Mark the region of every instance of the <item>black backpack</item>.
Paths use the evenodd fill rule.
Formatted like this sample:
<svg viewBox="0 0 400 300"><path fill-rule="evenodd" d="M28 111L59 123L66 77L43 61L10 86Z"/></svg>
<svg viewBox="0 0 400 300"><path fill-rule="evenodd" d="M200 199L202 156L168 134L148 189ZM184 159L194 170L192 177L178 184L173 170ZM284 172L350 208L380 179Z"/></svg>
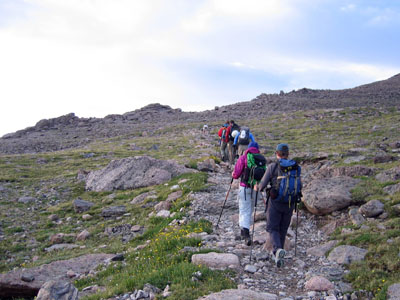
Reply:
<svg viewBox="0 0 400 300"><path fill-rule="evenodd" d="M232 132L236 130L236 131L240 132L240 127L235 123L231 126L231 130L229 135L229 139L230 141L234 141L234 137L232 136Z"/></svg>
<svg viewBox="0 0 400 300"><path fill-rule="evenodd" d="M242 145L248 145L250 141L250 136L249 138L250 131L248 127L243 127L245 126L241 127L238 140L238 143Z"/></svg>

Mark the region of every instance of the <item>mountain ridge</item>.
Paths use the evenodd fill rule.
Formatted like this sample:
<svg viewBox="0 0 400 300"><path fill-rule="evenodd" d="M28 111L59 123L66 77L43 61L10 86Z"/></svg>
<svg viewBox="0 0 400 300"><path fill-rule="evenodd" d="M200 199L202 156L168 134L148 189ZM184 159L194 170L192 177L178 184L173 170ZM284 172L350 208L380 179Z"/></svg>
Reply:
<svg viewBox="0 0 400 300"><path fill-rule="evenodd" d="M79 118L72 113L55 118L41 120L33 126L3 136L0 140L0 153L14 154L19 153L31 153L49 151L55 151L84 145L98 138L106 138L124 135L129 135L133 132L151 132L169 124L184 124L200 122L210 123L232 119L237 120L263 118L269 115L287 112L321 109L340 109L350 107L400 107L400 73L387 79L347 89L333 90L313 89L303 88L286 93L282 91L278 94L261 94L252 100L235 103L200 112L186 112L179 108L174 109L169 106L156 103L149 104L139 109L121 114L111 114L101 118Z"/></svg>

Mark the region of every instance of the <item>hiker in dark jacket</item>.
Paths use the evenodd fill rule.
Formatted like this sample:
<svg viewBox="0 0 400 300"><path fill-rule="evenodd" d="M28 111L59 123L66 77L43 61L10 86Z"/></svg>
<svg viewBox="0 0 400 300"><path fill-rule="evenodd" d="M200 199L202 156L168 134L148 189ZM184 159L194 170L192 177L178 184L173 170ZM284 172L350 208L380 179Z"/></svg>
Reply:
<svg viewBox="0 0 400 300"><path fill-rule="evenodd" d="M267 209L267 232L269 232L273 248L272 254L275 262L278 267L282 267L284 263L285 252L284 247L286 235L291 221L292 214L296 204L296 201L300 201L300 196L292 197L287 203L279 201L277 188L278 176L280 171L278 170L282 164L293 165L297 167L297 165L294 161L288 160L289 152L289 148L287 144L279 144L276 149L276 157L279 161L269 165L262 179L256 188L260 191L264 190L269 185L272 187L269 192L270 194L270 198ZM299 183L298 190L301 195L301 182L299 177L298 181Z"/></svg>
<svg viewBox="0 0 400 300"><path fill-rule="evenodd" d="M232 176L235 179L241 178L238 195L239 209L239 225L241 229L241 237L245 240L245 244L249 246L251 245L251 240L249 231L251 224L252 220L251 216L253 211L257 193L252 189L248 183L243 181L241 177L243 174L247 165L247 153L260 153L258 144L255 141L249 144L248 148L242 156L237 160Z"/></svg>
<svg viewBox="0 0 400 300"><path fill-rule="evenodd" d="M238 134L239 134L240 128L233 120L230 121L230 125L228 128L226 132L226 139L228 151L229 160L231 164L232 165L233 165L235 160L236 154L236 147L233 145L235 136Z"/></svg>

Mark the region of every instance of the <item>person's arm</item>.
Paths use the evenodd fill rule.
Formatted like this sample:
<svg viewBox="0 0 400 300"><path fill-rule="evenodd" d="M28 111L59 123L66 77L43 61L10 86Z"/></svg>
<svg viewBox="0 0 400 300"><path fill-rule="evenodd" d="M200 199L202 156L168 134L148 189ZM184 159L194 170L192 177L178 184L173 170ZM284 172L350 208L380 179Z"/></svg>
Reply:
<svg viewBox="0 0 400 300"><path fill-rule="evenodd" d="M254 141L255 143L255 141L254 137L250 131L249 133L249 137L253 143Z"/></svg>
<svg viewBox="0 0 400 300"><path fill-rule="evenodd" d="M246 164L247 164L247 157L246 155L242 155L237 161L235 165L234 170L232 173L232 177L235 179L238 179L242 174Z"/></svg>
<svg viewBox="0 0 400 300"><path fill-rule="evenodd" d="M272 175L273 169L275 164L270 164L265 172L263 177L259 183L257 188L258 188L259 192L260 191L264 190L270 182L273 174Z"/></svg>
<svg viewBox="0 0 400 300"><path fill-rule="evenodd" d="M236 145L238 140L239 134L237 134L234 139L234 141L233 145Z"/></svg>

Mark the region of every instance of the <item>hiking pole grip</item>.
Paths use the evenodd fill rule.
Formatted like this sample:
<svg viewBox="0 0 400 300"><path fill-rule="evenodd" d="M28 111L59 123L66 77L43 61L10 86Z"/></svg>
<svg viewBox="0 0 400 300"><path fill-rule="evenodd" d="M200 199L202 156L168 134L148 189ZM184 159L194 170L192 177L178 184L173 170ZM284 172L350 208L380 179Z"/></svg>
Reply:
<svg viewBox="0 0 400 300"><path fill-rule="evenodd" d="M220 221L220 219L221 218L225 205L226 202L231 189L231 188L234 178L232 177L229 188L224 201L222 207L218 220L216 226L217 229Z"/></svg>

